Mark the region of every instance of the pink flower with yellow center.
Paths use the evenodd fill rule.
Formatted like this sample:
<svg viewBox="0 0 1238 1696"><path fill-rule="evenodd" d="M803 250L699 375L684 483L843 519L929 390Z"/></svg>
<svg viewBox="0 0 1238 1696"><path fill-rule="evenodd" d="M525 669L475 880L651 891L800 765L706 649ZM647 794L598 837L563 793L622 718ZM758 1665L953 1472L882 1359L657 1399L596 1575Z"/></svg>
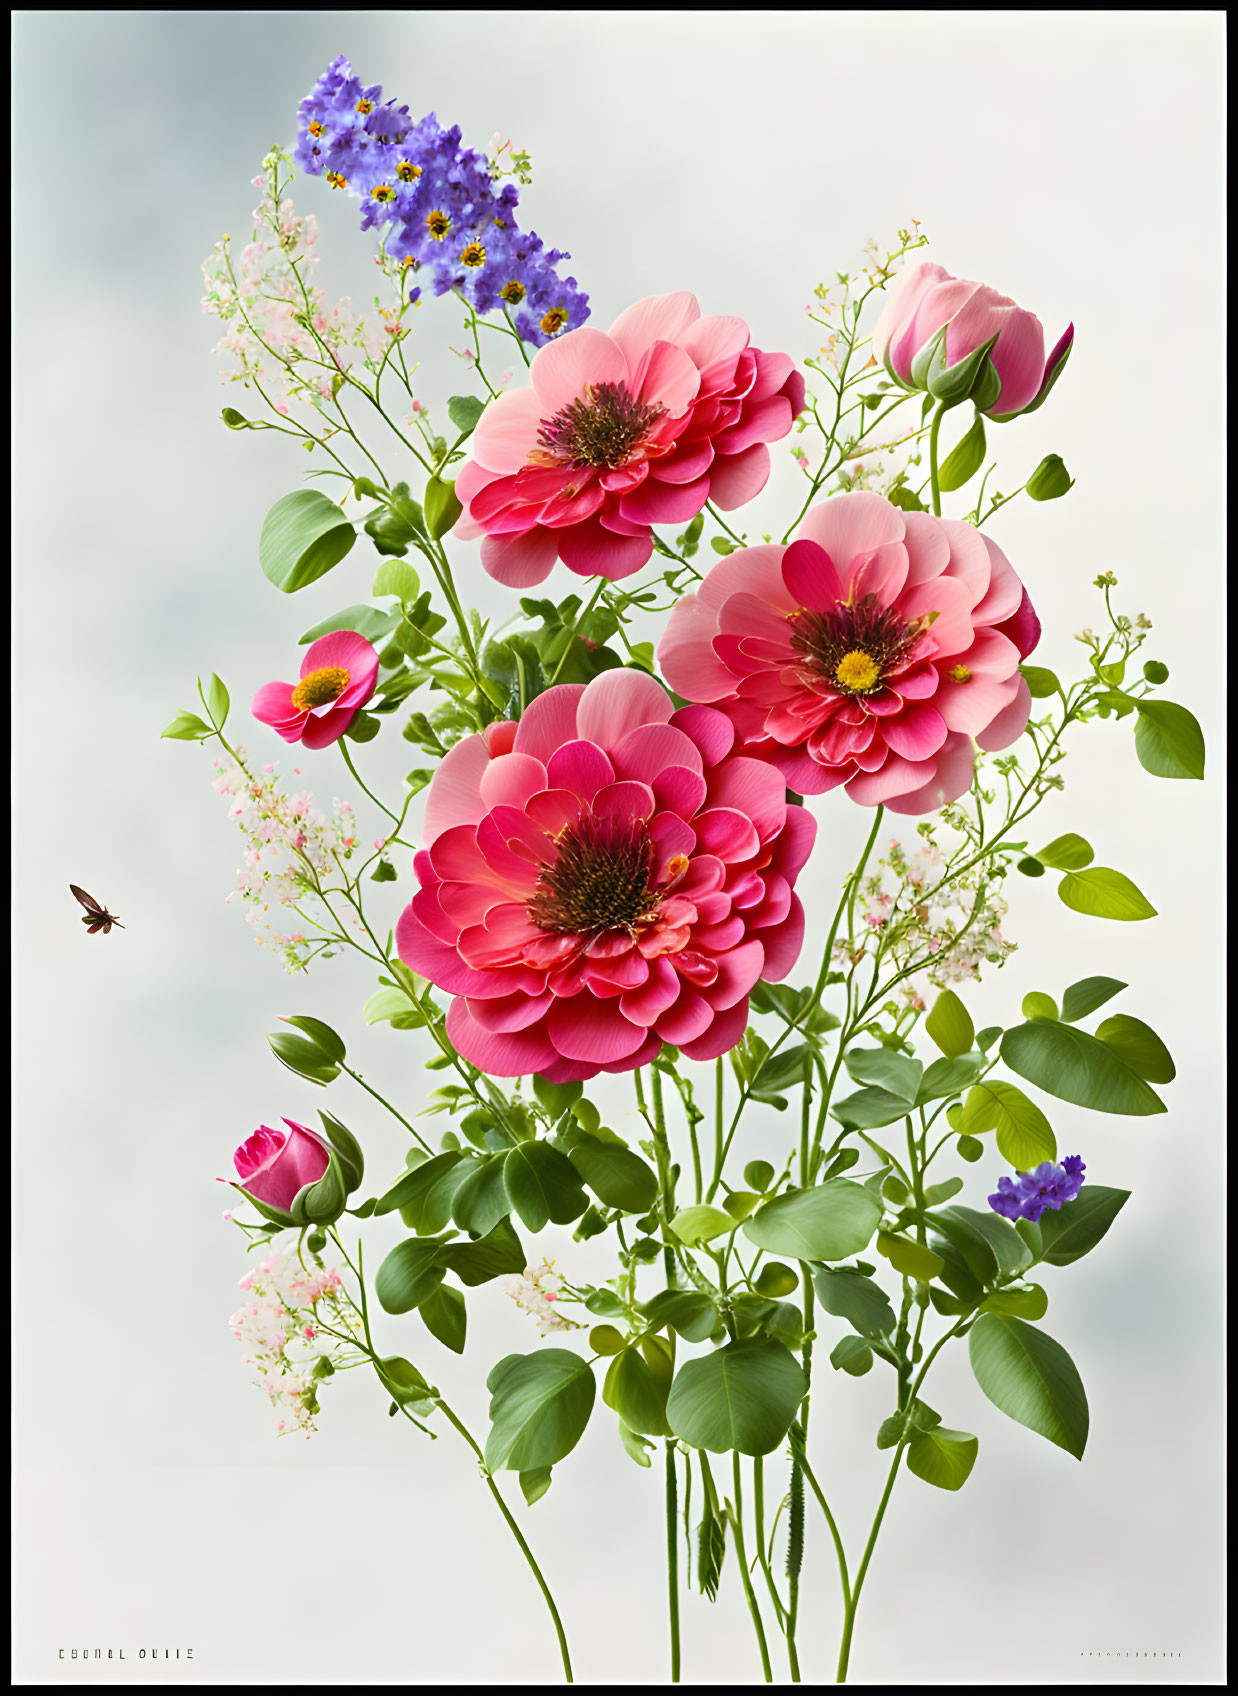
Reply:
<svg viewBox="0 0 1238 1696"><path fill-rule="evenodd" d="M860 492L835 496L807 512L791 544L739 549L712 568L697 593L681 598L672 613L657 656L670 686L691 701L713 704L734 723L741 753L771 762L799 794L820 794L844 783L853 800L908 814L929 812L959 797L972 784L975 742L986 751L1004 749L1024 731L1031 698L1018 666L1039 640L1040 625L1020 580L995 542L964 522L901 511L876 493Z"/></svg>
<svg viewBox="0 0 1238 1696"><path fill-rule="evenodd" d="M494 1077L539 1074L559 1082L636 1069L670 1042L694 1060L712 1059L730 1049L746 1028L749 992L759 978L777 982L792 968L801 947L805 918L793 885L815 839L815 820L788 800L782 776L765 762L736 756L734 727L724 714L698 705L675 710L666 690L646 673L625 669L605 672L587 685L555 685L532 702L518 723L500 722L454 746L430 783L416 871L421 885L396 927L398 953L408 966L453 995L446 1031L462 1056Z"/></svg>
<svg viewBox="0 0 1238 1696"><path fill-rule="evenodd" d="M804 401L804 381L789 356L753 349L747 325L739 317L702 317L694 295L679 293L647 298L623 312L607 332L584 326L539 349L530 368L532 387L503 393L488 406L470 443L473 457L461 470L455 489L466 510L454 529L463 538L482 536L482 561L488 573L508 586L524 588L543 582L558 558L579 575L624 578L644 565L652 553L652 524L688 522L710 501L725 511L737 508L761 491L771 470L767 443L786 436Z"/></svg>
<svg viewBox="0 0 1238 1696"><path fill-rule="evenodd" d="M299 741L311 749L321 749L339 740L374 693L379 665L379 654L369 642L352 630L328 633L310 645L303 660L298 683L273 682L263 686L253 697L252 714L290 743Z"/></svg>

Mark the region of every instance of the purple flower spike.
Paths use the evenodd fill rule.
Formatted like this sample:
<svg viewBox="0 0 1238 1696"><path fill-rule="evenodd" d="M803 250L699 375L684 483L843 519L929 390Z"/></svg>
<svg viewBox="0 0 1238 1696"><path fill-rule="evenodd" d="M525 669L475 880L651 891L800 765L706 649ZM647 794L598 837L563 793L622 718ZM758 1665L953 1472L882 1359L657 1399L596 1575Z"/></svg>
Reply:
<svg viewBox="0 0 1238 1696"><path fill-rule="evenodd" d="M1085 1164L1079 1155L1067 1156L1060 1164L1045 1161L1030 1172L1017 1173L1014 1179L1006 1176L999 1177L997 1193L988 1197L989 1206L998 1214L1013 1221L1022 1218L1036 1223L1045 1211L1060 1209L1063 1204L1076 1198L1082 1186Z"/></svg>

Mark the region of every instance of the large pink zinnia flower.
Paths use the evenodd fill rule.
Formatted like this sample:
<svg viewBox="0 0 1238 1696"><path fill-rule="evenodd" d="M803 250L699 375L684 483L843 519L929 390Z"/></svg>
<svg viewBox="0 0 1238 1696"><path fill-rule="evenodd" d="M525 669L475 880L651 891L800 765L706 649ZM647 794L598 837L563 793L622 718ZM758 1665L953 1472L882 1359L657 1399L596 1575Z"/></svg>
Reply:
<svg viewBox="0 0 1238 1696"><path fill-rule="evenodd" d="M998 546L967 523L902 511L874 492L838 495L809 510L789 546L767 545L738 550L712 568L697 593L681 599L673 611L657 656L669 684L692 701L713 703L735 722L742 752L771 761L799 794L819 794L844 783L853 800L907 814L925 813L959 797L973 781L973 737L984 750L1004 749L1023 732L1031 698L1017 667L1038 641L1041 628L1023 586Z"/></svg>
<svg viewBox="0 0 1238 1696"><path fill-rule="evenodd" d="M545 580L557 557L579 575L623 578L642 567L652 552L651 524L687 522L710 501L724 510L734 510L760 492L770 474L768 443L787 435L804 401L804 381L789 355L765 353L750 346L748 326L738 317L701 317L698 302L690 292L645 298L624 312L606 332L585 326L540 349L531 365L532 388L501 394L487 409L471 441L473 458L462 468L455 490L466 509L454 532L468 538L483 535L482 562L488 573L508 586L525 588Z"/></svg>
<svg viewBox="0 0 1238 1696"><path fill-rule="evenodd" d="M1039 407L1063 368L1073 343L1074 327L1071 323L1046 359L1043 327L1036 315L984 283L954 277L938 264L925 261L907 267L896 279L872 333L872 353L902 387L936 392L937 383L978 349L996 337L987 357L993 371L987 381L977 372L976 405L1000 421Z"/></svg>
<svg viewBox="0 0 1238 1696"><path fill-rule="evenodd" d="M367 640L351 630L328 633L310 645L301 664L299 683L273 682L263 686L254 697L251 709L255 718L275 729L286 742L301 742L310 749L321 749L340 739L374 693L379 665L379 654Z"/></svg>
<svg viewBox="0 0 1238 1696"><path fill-rule="evenodd" d="M416 872L422 886L399 920L396 945L405 964L456 996L447 1014L447 1031L460 1054L491 1076L540 1074L558 1082L635 1069L671 1042L693 1059L712 1059L734 1046L747 1024L749 991L758 979L779 980L791 969L801 946L805 917L792 885L812 846L816 824L803 807L788 806L783 778L768 764L733 755L734 729L725 715L697 705L675 711L665 689L645 673L614 669L583 685L554 686L532 702L518 723L501 722L453 747L430 784Z"/></svg>

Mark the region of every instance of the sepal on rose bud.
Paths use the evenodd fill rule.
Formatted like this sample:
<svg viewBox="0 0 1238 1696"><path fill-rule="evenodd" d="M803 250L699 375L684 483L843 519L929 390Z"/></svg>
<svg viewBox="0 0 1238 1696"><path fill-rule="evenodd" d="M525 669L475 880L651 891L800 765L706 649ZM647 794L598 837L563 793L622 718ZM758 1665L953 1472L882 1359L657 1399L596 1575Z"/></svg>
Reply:
<svg viewBox="0 0 1238 1696"><path fill-rule="evenodd" d="M935 338L933 354L927 365L925 384L930 394L941 404L951 408L972 397L981 411L996 401L1000 394L1000 380L988 356L998 339L996 334L953 365L947 365L946 336L944 328L939 341Z"/></svg>
<svg viewBox="0 0 1238 1696"><path fill-rule="evenodd" d="M319 1115L322 1121L327 1140L339 1160L347 1191L351 1193L361 1186L365 1168L363 1153L356 1139L344 1124L324 1110L320 1110Z"/></svg>

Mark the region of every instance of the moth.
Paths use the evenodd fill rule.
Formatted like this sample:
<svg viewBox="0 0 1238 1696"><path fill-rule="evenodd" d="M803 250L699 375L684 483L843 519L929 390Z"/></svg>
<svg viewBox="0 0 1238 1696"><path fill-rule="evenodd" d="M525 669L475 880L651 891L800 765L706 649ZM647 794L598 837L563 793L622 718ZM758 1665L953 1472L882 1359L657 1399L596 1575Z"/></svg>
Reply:
<svg viewBox="0 0 1238 1696"><path fill-rule="evenodd" d="M123 929L119 919L80 887L71 883L69 887L72 894L87 911L82 917L82 921L87 927L87 934L93 934L101 929L107 935L114 924Z"/></svg>

